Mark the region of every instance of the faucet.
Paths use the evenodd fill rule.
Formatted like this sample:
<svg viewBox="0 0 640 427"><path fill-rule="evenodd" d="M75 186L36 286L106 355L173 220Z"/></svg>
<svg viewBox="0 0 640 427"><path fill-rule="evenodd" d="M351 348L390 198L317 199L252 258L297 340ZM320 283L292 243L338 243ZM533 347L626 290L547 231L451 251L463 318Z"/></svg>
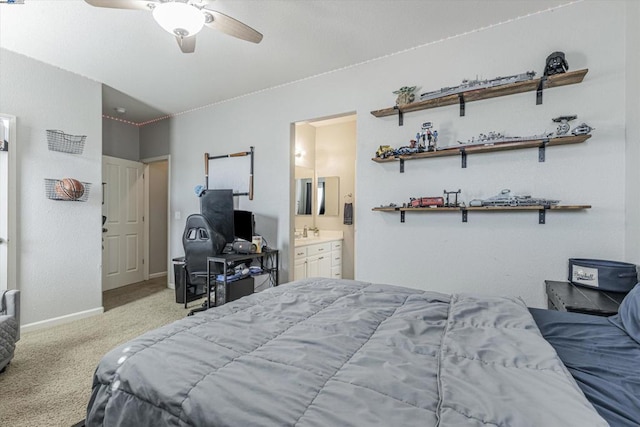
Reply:
<svg viewBox="0 0 640 427"><path fill-rule="evenodd" d="M305 225L303 231L303 236L304 238L308 237L308 229L307 225Z"/></svg>

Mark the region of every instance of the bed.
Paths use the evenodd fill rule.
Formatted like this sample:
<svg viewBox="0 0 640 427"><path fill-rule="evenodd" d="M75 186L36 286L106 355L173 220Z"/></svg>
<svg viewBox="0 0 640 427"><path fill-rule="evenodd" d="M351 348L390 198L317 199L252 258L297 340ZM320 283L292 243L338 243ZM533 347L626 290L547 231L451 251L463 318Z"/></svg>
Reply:
<svg viewBox="0 0 640 427"><path fill-rule="evenodd" d="M551 344L586 396L596 409L612 426L633 427L640 426L640 285L636 285L623 301L617 316L603 317L585 314L536 309L530 310L544 338Z"/></svg>
<svg viewBox="0 0 640 427"><path fill-rule="evenodd" d="M388 285L348 280L306 279L273 288L186 318L141 336L107 353L96 368L86 422L87 426L365 426L377 425L466 426L607 426L606 422L592 406L549 342L545 340L525 304L521 299L464 294L447 295Z"/></svg>

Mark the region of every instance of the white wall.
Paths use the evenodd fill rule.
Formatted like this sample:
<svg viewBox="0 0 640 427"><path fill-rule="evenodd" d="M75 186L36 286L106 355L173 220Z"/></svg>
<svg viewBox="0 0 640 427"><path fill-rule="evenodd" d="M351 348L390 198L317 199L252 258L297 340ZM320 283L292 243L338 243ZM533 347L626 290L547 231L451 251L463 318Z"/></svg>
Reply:
<svg viewBox="0 0 640 427"><path fill-rule="evenodd" d="M640 264L640 209L640 77L640 56L637 49L640 44L640 29L637 24L640 20L640 2L630 0L627 4L626 23L626 58L627 62L626 73L626 182L626 252L625 261Z"/></svg>
<svg viewBox="0 0 640 427"><path fill-rule="evenodd" d="M103 127L102 131L103 143L103 154L118 158L136 161L140 160L140 135L138 126L111 119L102 118Z"/></svg>
<svg viewBox="0 0 640 427"><path fill-rule="evenodd" d="M17 116L17 183L17 274L18 288L22 293L21 301L22 325L36 324L41 321L72 315L80 316L101 312L101 165L102 145L101 84L0 48L0 111ZM44 178L72 177L92 184L88 202L70 202L49 200L45 196ZM71 135L87 135L83 155L77 155L47 150L46 129L59 129Z"/></svg>
<svg viewBox="0 0 640 427"><path fill-rule="evenodd" d="M289 123L351 111L358 112L356 182L356 278L446 292L473 291L522 296L530 305L545 306L543 279L565 279L568 257L625 259L625 24L624 2L588 1L528 17L296 83L172 118L170 150L176 166L172 178L172 211L183 211L182 220L172 219L171 256L181 256L180 236L187 213L199 209L191 188L202 181L201 160L203 152L242 150L250 143L256 145L256 189L254 201L240 200L242 207L275 218L270 242L288 255L290 247L289 223L292 152ZM457 157L406 163L406 173L398 174L398 165L372 163L376 147L382 144L405 145L415 134L424 120L433 121L443 143L493 130L515 135L526 135L556 128L550 118L571 113L596 128L591 139L582 145L549 148L546 163L538 163L536 149L470 156L468 169L461 169ZM459 118L456 106L406 114L404 127L398 127L396 117L377 119L369 111L394 105L393 89L416 84L426 91L456 84L464 78L501 76L532 70L542 73L547 55L556 50L565 51L571 70L590 68L584 83L545 91L543 105L536 106L533 92L467 104L467 117ZM593 208L585 212L549 213L546 225L538 225L537 213L470 214L468 223L462 223L459 214L409 214L403 225L398 216L369 210L382 203L407 201L411 195L441 195L443 190L463 189L462 200L493 195L506 187L518 193L561 199L564 204L592 204ZM289 260L283 255L283 280L288 276Z"/></svg>
<svg viewBox="0 0 640 427"><path fill-rule="evenodd" d="M152 124L140 127L139 130L139 151L140 159L145 159L169 155L169 139L171 120L162 120Z"/></svg>

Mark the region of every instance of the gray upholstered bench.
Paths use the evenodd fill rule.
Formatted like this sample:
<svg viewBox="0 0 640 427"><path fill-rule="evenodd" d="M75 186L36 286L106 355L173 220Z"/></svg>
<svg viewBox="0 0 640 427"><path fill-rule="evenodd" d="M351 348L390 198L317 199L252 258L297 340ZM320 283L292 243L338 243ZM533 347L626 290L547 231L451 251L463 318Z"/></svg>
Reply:
<svg viewBox="0 0 640 427"><path fill-rule="evenodd" d="M15 346L20 337L20 292L17 290L9 290L7 291L0 291L0 372L4 371L14 355Z"/></svg>

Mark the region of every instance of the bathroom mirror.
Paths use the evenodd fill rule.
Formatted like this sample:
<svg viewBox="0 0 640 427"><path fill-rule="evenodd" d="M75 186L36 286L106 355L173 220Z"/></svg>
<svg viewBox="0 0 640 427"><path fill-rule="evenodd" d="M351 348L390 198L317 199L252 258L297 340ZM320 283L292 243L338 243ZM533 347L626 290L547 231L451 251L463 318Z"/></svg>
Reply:
<svg viewBox="0 0 640 427"><path fill-rule="evenodd" d="M314 171L308 168L296 166L295 169L295 202L296 200L295 211L295 215L312 215L313 209L312 205L313 197L313 177Z"/></svg>
<svg viewBox="0 0 640 427"><path fill-rule="evenodd" d="M339 212L339 177L335 176L318 178L317 195L317 214L324 216L338 216Z"/></svg>

